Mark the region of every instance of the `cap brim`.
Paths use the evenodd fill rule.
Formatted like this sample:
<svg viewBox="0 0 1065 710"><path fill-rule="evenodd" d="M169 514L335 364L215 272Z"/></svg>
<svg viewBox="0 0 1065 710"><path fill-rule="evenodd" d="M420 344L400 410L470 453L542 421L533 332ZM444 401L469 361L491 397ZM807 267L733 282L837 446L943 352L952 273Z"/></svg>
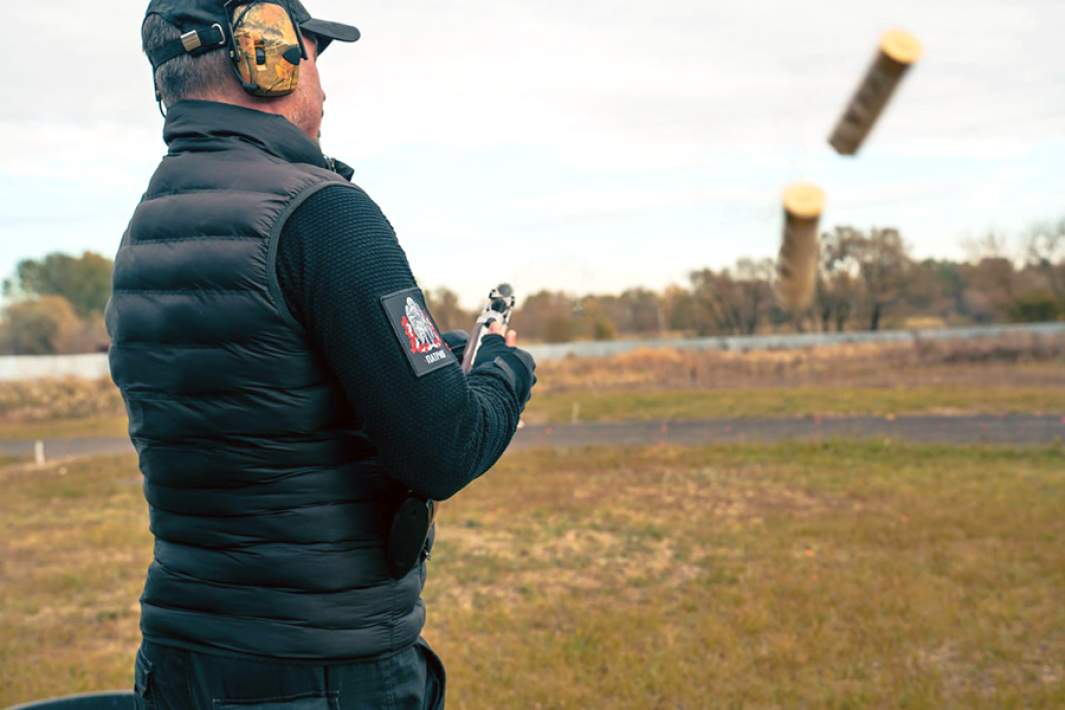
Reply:
<svg viewBox="0 0 1065 710"><path fill-rule="evenodd" d="M320 39L318 51L321 52L334 40L345 42L354 42L361 38L361 33L356 27L340 23L320 20L312 18L300 23L300 29L325 40L323 43Z"/></svg>

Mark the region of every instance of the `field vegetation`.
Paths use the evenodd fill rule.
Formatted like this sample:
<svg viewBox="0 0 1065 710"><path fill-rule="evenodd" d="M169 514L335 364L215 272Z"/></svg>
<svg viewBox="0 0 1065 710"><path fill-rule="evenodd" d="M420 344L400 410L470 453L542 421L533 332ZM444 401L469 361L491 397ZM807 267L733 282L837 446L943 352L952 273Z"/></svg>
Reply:
<svg viewBox="0 0 1065 710"><path fill-rule="evenodd" d="M616 389L679 389L775 388L805 386L830 387L908 387L916 385L956 385L969 388L973 384L1019 386L1065 386L1065 334L1048 336L1018 334L987 338L851 344L799 349L760 351L693 351L662 349L640 349L609 358L569 358L542 363L537 369L544 390L565 391Z"/></svg>
<svg viewBox="0 0 1065 710"><path fill-rule="evenodd" d="M759 352L688 351L643 349L603 359L571 358L545 363L538 368L540 384L526 418L531 422L593 421L857 415L1065 413L1065 337L1009 336L976 340L859 344L806 349Z"/></svg>
<svg viewBox="0 0 1065 710"><path fill-rule="evenodd" d="M538 707L696 708L709 707L1062 707L1065 697L1065 456L1063 448L961 448L839 442L780 446L517 452L444 508L427 591L429 639L449 665L449 708ZM40 468L7 468L0 477L0 705L57 694L129 686L137 632L137 600L151 548L139 477L132 457L110 457Z"/></svg>
<svg viewBox="0 0 1065 710"><path fill-rule="evenodd" d="M64 378L6 382L0 383L0 440L30 440L56 438L105 437L127 436L127 426L124 408L120 394L110 379L91 380L76 378Z"/></svg>
<svg viewBox="0 0 1065 710"><path fill-rule="evenodd" d="M643 349L608 358L572 358L542 363L538 369L539 383L525 418L528 423L562 423L576 421L665 420L747 417L938 414L943 415L1032 413L1065 414L1065 337L1011 336L976 340L849 345L796 350L757 352L688 351ZM107 436L125 437L127 426L121 398L110 380L91 381L71 379L0 383L0 440Z"/></svg>

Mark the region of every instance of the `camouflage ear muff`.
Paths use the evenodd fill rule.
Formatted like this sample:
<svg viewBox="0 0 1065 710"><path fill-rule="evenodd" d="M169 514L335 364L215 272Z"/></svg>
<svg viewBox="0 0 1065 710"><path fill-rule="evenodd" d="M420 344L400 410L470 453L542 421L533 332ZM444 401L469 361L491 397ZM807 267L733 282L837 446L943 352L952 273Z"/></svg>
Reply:
<svg viewBox="0 0 1065 710"><path fill-rule="evenodd" d="M304 41L304 28L315 37L319 54L333 41L356 42L361 36L357 28L350 25L314 19L299 0L151 0L144 21L156 16L184 33L145 50L152 67L156 99L161 113L165 116L163 97L158 84L160 67L180 57L195 57L221 50L227 51L239 83L248 94L261 97L278 97L290 94L298 88L301 62L309 58Z"/></svg>
<svg viewBox="0 0 1065 710"><path fill-rule="evenodd" d="M301 60L308 58L301 33L287 7L269 0L242 2L238 1L226 5L230 28L230 55L239 80L245 91L252 95L262 97L278 97L290 94L298 87Z"/></svg>

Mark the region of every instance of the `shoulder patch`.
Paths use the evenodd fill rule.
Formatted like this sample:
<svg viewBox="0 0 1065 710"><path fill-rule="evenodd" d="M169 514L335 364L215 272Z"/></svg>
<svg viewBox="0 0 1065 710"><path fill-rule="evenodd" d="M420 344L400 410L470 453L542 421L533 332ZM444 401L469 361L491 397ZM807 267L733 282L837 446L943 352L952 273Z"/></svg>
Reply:
<svg viewBox="0 0 1065 710"><path fill-rule="evenodd" d="M381 302L385 315L417 378L458 361L444 342L424 303L424 295L418 288L412 288L382 297Z"/></svg>

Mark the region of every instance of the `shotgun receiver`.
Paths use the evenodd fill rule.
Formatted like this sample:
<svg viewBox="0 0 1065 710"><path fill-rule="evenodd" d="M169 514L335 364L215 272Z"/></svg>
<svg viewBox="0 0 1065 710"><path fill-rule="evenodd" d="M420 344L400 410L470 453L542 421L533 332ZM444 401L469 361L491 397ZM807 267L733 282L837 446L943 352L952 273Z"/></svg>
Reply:
<svg viewBox="0 0 1065 710"><path fill-rule="evenodd" d="M516 298L510 284L504 283L492 290L488 297L484 308L476 321L465 350L462 365L463 372L469 373L472 369L483 339L489 332L490 326L494 323L501 323L505 330L509 325L512 314L516 304Z"/></svg>

